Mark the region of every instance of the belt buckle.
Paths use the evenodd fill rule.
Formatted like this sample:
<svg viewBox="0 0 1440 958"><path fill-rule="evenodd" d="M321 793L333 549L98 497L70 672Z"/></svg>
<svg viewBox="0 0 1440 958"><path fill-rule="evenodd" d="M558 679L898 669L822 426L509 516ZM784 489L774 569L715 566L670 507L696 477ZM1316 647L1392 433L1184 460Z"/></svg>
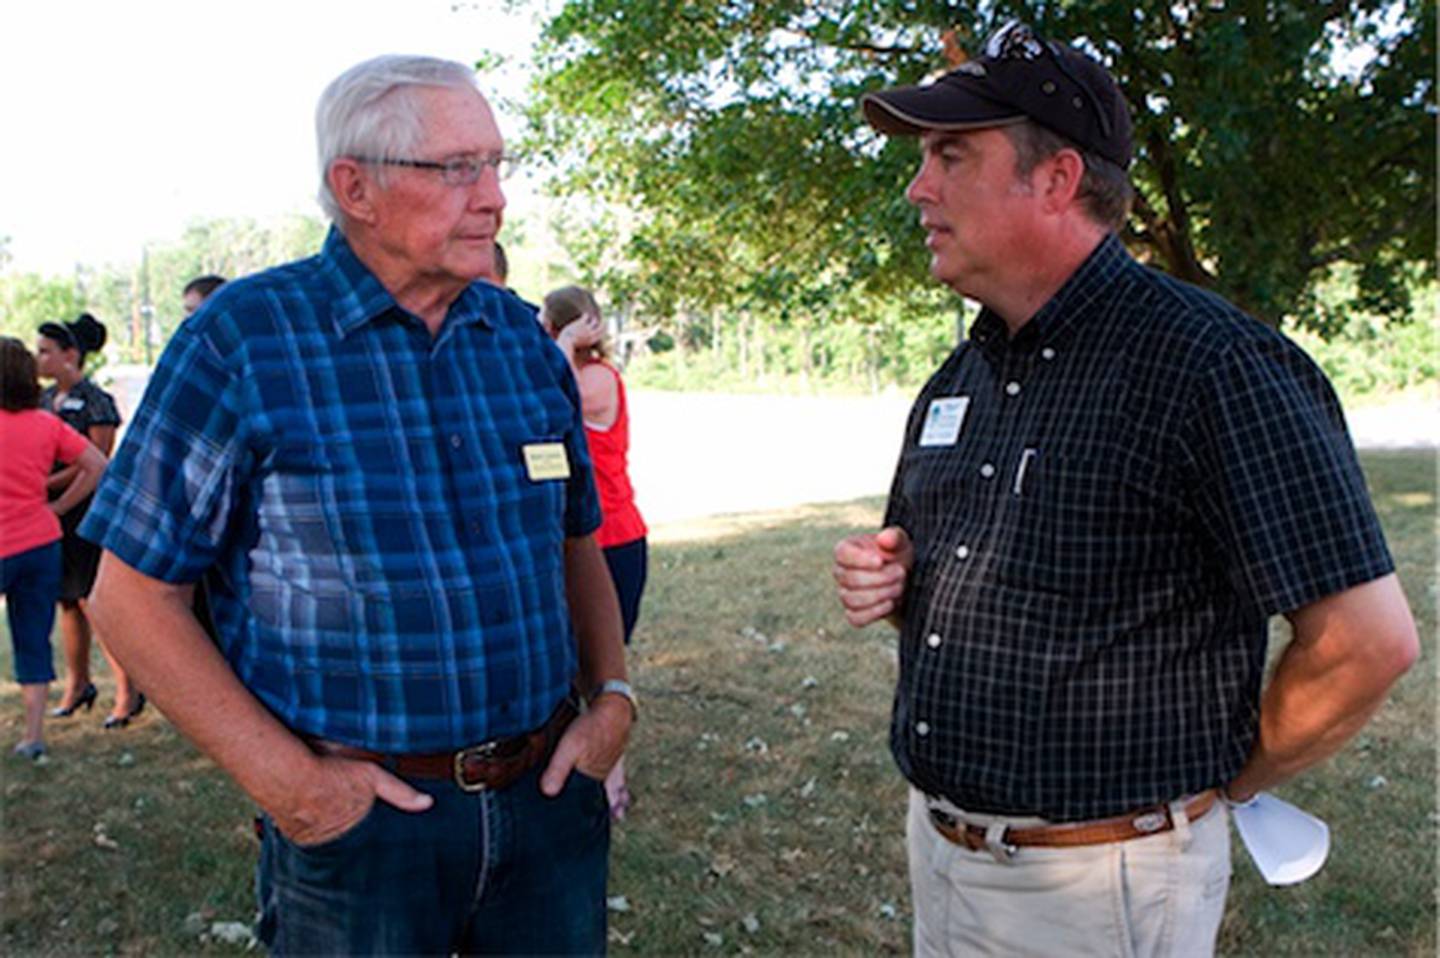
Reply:
<svg viewBox="0 0 1440 958"><path fill-rule="evenodd" d="M463 749L456 752L453 759L453 777L457 785L465 792L474 793L485 791L488 787L487 783L483 781L472 783L466 780L464 772L465 761L473 759L481 762L493 757L499 743L493 740Z"/></svg>

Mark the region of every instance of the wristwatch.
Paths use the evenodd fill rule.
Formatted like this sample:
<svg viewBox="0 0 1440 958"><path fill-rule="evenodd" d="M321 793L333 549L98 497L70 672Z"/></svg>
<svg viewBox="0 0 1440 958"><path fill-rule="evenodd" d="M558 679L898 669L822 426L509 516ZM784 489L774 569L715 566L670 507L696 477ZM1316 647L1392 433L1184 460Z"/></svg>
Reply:
<svg viewBox="0 0 1440 958"><path fill-rule="evenodd" d="M633 720L638 718L639 707L637 697L632 687L627 681L619 679L608 679L593 689L587 697L587 704L592 704L601 696L607 694L615 694L624 697L628 702L631 708Z"/></svg>

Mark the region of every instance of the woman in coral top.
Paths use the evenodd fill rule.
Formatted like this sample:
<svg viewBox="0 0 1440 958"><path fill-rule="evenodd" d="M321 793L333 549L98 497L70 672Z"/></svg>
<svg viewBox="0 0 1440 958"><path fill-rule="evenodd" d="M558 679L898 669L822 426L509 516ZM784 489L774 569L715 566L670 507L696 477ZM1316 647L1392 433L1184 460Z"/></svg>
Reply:
<svg viewBox="0 0 1440 958"><path fill-rule="evenodd" d="M647 573L647 528L635 504L633 490L628 474L629 421L624 385L618 369L612 364L600 311L592 294L580 286L566 286L545 296L540 319L574 368L580 394L587 441L603 517L597 536L616 588L622 615L625 642L628 646L638 615ZM622 758L608 776L605 784L613 818L622 819L630 803Z"/></svg>
<svg viewBox="0 0 1440 958"><path fill-rule="evenodd" d="M40 390L34 358L18 339L0 336L0 447L5 453L0 459L0 593L4 593L14 654L15 679L21 685L25 714L25 733L14 753L36 760L45 754L42 727L48 683L55 678L49 639L54 622L62 568L60 517L92 492L107 460L91 442L52 414L39 409ZM47 502L47 480L56 461L77 465L71 481L59 497Z"/></svg>

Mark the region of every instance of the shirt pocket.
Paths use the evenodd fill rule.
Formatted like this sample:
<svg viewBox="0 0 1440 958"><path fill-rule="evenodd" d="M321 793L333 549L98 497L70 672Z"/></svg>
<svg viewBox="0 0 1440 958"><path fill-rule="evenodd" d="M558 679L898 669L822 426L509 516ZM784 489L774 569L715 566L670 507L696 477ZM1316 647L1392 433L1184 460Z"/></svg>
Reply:
<svg viewBox="0 0 1440 958"><path fill-rule="evenodd" d="M558 549L564 539L567 494L573 484L582 480L582 464L574 454L575 411L562 391L557 388L542 390L520 415L497 423L490 460L500 462L491 478L497 495L495 524L505 534ZM525 450L557 445L562 450L568 476L554 478L532 478Z"/></svg>
<svg viewBox="0 0 1440 958"><path fill-rule="evenodd" d="M1024 480L1008 489L1012 547L1002 565L1001 578L1012 583L1079 599L1103 601L1111 597L1132 598L1148 579L1171 570L1187 551L1177 534L1185 509L1159 464L1121 455L1111 458L1082 454L1037 452L1025 465Z"/></svg>

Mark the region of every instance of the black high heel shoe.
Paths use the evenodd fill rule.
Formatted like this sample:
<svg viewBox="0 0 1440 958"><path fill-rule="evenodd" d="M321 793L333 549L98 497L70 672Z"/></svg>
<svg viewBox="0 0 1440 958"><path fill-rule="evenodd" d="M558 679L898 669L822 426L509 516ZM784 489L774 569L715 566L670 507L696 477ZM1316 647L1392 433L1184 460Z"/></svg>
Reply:
<svg viewBox="0 0 1440 958"><path fill-rule="evenodd" d="M98 690L94 683L88 683L80 695L69 706L53 708L48 714L52 717L69 717L83 706L87 712L91 710L97 698Z"/></svg>
<svg viewBox="0 0 1440 958"><path fill-rule="evenodd" d="M118 729L127 727L132 719L140 715L144 710L146 703L146 696L142 693L138 693L137 702L127 714L122 716L113 715L107 716L101 728L108 730Z"/></svg>

